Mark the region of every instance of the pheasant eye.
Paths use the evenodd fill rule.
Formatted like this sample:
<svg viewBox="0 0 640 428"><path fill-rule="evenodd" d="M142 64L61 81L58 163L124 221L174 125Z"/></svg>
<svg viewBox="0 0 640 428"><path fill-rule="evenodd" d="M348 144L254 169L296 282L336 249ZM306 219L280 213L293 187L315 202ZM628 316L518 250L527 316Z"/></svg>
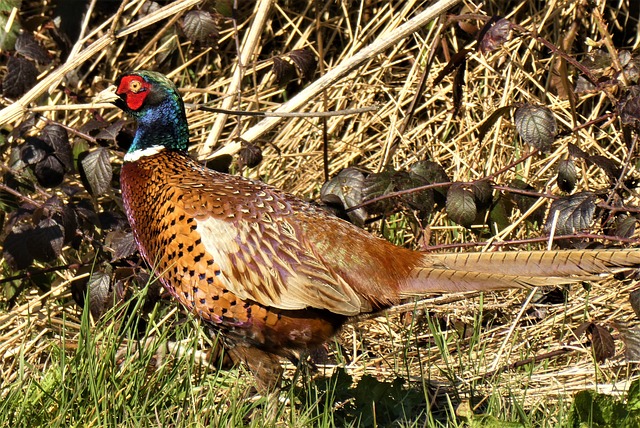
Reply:
<svg viewBox="0 0 640 428"><path fill-rule="evenodd" d="M129 90L134 93L138 93L142 88L142 86L141 82L136 80L132 80L129 84Z"/></svg>

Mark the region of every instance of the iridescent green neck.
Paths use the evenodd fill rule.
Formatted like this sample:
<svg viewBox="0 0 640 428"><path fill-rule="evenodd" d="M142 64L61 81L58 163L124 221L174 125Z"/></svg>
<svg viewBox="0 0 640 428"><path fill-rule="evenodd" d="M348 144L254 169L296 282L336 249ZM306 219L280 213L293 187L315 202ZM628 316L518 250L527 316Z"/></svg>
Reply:
<svg viewBox="0 0 640 428"><path fill-rule="evenodd" d="M176 92L167 90L163 100L151 107L146 107L138 111L132 111L131 114L136 118L138 127L132 144L127 153L125 160L135 160L141 155L152 152L151 148L157 148L156 152L163 148L178 151L187 151L189 136L189 131L183 101Z"/></svg>

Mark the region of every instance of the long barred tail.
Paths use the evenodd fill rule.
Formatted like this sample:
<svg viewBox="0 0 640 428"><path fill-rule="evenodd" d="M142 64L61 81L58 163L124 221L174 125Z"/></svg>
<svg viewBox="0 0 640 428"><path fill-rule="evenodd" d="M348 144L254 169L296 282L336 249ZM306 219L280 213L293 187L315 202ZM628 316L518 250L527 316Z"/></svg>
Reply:
<svg viewBox="0 0 640 428"><path fill-rule="evenodd" d="M500 252L480 253L425 254L421 262L413 269L410 279L402 286L401 295L411 295L440 292L479 291L572 283L597 278L627 269L640 267L640 249L609 249L605 250L579 250Z"/></svg>

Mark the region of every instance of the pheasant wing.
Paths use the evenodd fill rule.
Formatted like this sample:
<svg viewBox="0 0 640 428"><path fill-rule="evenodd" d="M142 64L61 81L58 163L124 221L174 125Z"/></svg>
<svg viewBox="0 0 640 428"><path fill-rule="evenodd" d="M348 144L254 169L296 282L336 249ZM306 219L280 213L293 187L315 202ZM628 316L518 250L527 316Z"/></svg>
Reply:
<svg viewBox="0 0 640 428"><path fill-rule="evenodd" d="M209 181L216 186L198 185L181 180L181 201L186 212L195 219L202 243L218 265L222 274L218 276L227 289L243 300L251 300L266 306L289 310L313 307L345 315L355 315L371 308L368 304L318 253L306 238L303 230L298 223L298 210L315 210L310 206L293 200L265 185L235 176L220 175ZM220 184L222 179L230 182Z"/></svg>

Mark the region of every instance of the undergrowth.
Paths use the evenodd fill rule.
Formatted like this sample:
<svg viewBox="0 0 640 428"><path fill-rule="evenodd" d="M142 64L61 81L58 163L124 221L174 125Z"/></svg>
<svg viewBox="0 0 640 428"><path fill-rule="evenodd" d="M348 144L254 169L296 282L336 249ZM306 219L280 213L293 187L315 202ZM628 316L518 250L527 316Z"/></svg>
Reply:
<svg viewBox="0 0 640 428"><path fill-rule="evenodd" d="M310 368L289 367L281 393L259 396L249 372L230 367L212 332L165 297L138 256L120 200L118 179L124 151L130 143L134 124L108 105L91 104L91 100L125 71L143 67L168 74L177 84L187 104L193 155L214 168L259 179L323 205L335 213L402 246L429 251L528 250L556 246L572 248L637 245L639 74L638 2L449 1L449 9L365 58L314 94L308 89L366 48L396 34L432 3L427 1L255 2L210 1L152 2L86 2L87 20L60 2L6 0L0 4L0 75L3 79L0 118L0 242L3 251L0 266L0 425L7 426L480 426L637 426L640 294L632 277L620 276L564 289L435 296L347 325L336 340L309 356ZM324 117L294 115L272 118L226 113L275 111L289 100L295 112L335 112Z"/></svg>

